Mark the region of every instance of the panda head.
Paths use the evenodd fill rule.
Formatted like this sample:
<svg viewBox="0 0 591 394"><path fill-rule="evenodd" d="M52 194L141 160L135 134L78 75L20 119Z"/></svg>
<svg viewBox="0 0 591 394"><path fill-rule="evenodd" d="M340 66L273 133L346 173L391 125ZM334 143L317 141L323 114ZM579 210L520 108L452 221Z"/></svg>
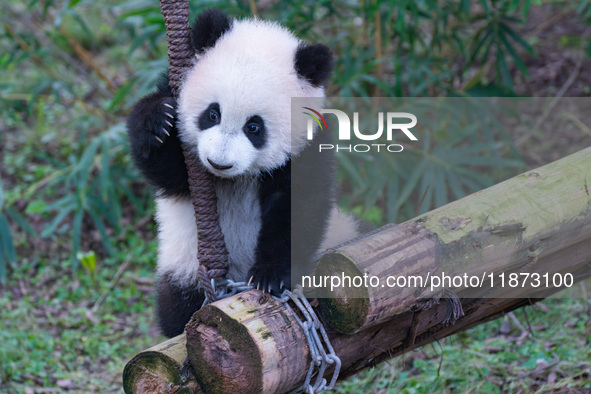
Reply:
<svg viewBox="0 0 591 394"><path fill-rule="evenodd" d="M208 10L197 16L193 31L193 42L196 52L195 62L185 75L179 96L178 111L181 138L198 156L206 168L215 175L221 177L234 177L244 175L254 175L280 167L300 151L306 142L304 128L300 129L298 136L292 136L291 125L291 97L324 97L324 86L329 78L333 67L332 53L325 45L308 45L297 39L286 29L275 23L256 19L242 20L230 20L218 10Z"/></svg>

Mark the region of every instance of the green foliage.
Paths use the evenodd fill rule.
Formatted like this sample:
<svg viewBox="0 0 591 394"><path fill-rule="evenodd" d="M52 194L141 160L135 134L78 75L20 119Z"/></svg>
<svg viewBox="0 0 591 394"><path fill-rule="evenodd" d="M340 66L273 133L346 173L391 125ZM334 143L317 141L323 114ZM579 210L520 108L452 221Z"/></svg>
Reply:
<svg viewBox="0 0 591 394"><path fill-rule="evenodd" d="M73 269L78 266L77 252L82 248L90 230L98 232L102 245L102 252L113 254L113 236L119 234L124 209L132 210L140 217L146 215L151 205L149 191L143 184L130 161L125 131L124 116L134 99L152 89L163 68L163 49L149 46L147 60L144 52L127 62L124 48L119 48L110 26L105 23L107 10L77 1L64 2L52 1L46 3L42 13L35 1L27 5L8 3L0 21L0 43L10 55L4 58L1 64L3 75L17 76L24 69L28 79L9 77L0 81L2 112L6 119L8 134L4 136L11 145L22 144L28 148L9 150L4 156L11 193L0 219L0 231L3 243L0 265L0 280L5 280L6 262L16 263L15 252L6 216L31 235L58 241L69 241ZM142 30L124 18L116 22L123 36L136 36ZM27 223L27 215L39 215L46 219L39 235ZM112 57L117 58L117 67L105 70L100 63ZM130 61L149 65L136 77L130 73L135 68ZM29 202L22 213L12 207L19 200ZM34 24L43 28L30 29L31 17ZM86 13L89 7L100 12ZM23 130L21 136L14 131Z"/></svg>
<svg viewBox="0 0 591 394"><path fill-rule="evenodd" d="M513 89L512 79L507 60L508 56L512 59L517 68L525 75L528 76L528 72L515 47L515 44L519 46L532 56L535 53L532 47L511 27L511 23L522 22L522 20L518 18L508 16L507 11L512 9L513 3L519 2L499 2L497 7L493 12L487 8L482 16L483 24L474 35L471 41L472 43L467 66L470 66L477 62L485 65L488 60L492 48L496 49L496 57L495 66L497 79L501 81L501 85ZM484 0L482 4L487 4Z"/></svg>
<svg viewBox="0 0 591 394"><path fill-rule="evenodd" d="M45 237L49 237L66 232L72 235L72 255L76 256L81 244L83 219L88 216L101 236L103 245L108 254L112 253L111 241L107 231L107 225L117 232L121 231L119 225L122 217L121 204L123 197L127 197L127 201L133 203L142 213L144 206L134 193L130 185L135 181L135 174L129 171L130 164L127 158L126 138L124 124L119 123L94 138L88 145L82 144L83 149L73 153L68 159L68 163L56 163L57 169L52 178L44 187L70 191L43 208L42 212L56 213L50 222L45 226L41 235ZM74 269L79 259L74 259ZM73 217L73 221L64 220L69 217Z"/></svg>
<svg viewBox="0 0 591 394"><path fill-rule="evenodd" d="M511 331L509 335L500 335L499 331L504 319L498 319L417 350L358 374L354 378L341 382L337 387L338 393L381 392L385 393L466 392L500 393L505 392L554 392L569 388L586 392L591 388L591 383L585 371L589 368L590 350L584 339L588 334L589 308L584 300L557 299L544 301L541 305L513 312L522 325L528 320L534 328L532 337L519 339L519 329L505 320ZM552 373L560 375L554 381L549 377ZM556 363L558 367L546 368ZM561 374L565 370L569 370L568 374Z"/></svg>
<svg viewBox="0 0 591 394"><path fill-rule="evenodd" d="M77 252L84 248L84 232L93 229L99 233L104 252L113 253L112 238L119 234L124 204L131 202L136 214L142 216L148 212L150 196L146 187L138 187L139 178L128 158L123 123L124 117L137 99L152 90L166 66L165 30L158 2L147 0L95 4L85 1L52 0L25 4L9 1L0 19L0 45L3 49L0 64L4 77L0 82L1 115L5 115L8 130L23 129L32 149L24 154L27 160L8 155L14 163L35 162L33 176L17 168L12 170L11 178L27 177L26 186L9 183L12 195L0 227L3 243L0 278L4 278L7 262L15 259L6 218L25 228L28 215L39 215L48 220L40 232L44 238L69 238L73 267L78 265ZM454 95L477 86L495 86L512 90L512 65L527 76L521 56L534 51L516 28L527 15L532 0L484 0L479 3L454 0L417 2L413 1L390 2L385 0L344 2L297 0L289 7L277 2L260 3L238 2L191 2L192 14L214 5L233 16L247 16L255 12L266 18L277 19L308 40L325 42L334 50L337 63L331 93L346 96L417 96ZM386 221L409 218L417 207L417 196L430 186L423 211L490 184L498 178L482 177L470 166L485 149L466 151L464 144L482 131L463 132L431 135L421 151L413 151L409 162L363 162L352 165L343 158L344 173L353 180L363 178L375 167L392 168L396 176L386 182L351 182L352 206L368 207L377 201ZM483 143L509 145L507 135L495 134L492 141L488 136ZM29 200L24 213L9 207L19 199ZM515 162L490 161L480 165L487 170ZM497 72L471 72L477 67L488 70L492 65ZM8 77L17 74L26 69L27 79ZM444 140L456 141L455 147L441 145Z"/></svg>
<svg viewBox="0 0 591 394"><path fill-rule="evenodd" d="M20 282L21 292L0 291L0 392L24 392L32 387L41 392L44 387L79 392L121 392L120 374L125 364L133 354L163 339L150 332L149 327L153 325L153 259L155 242L147 243L133 234L133 229L126 230L128 251L135 257L117 285L111 290L111 283L122 261L128 257L127 252L116 252L113 257L104 259L95 258L96 271L79 270L75 276L71 276L71 260L51 261L44 260L23 264L15 268L9 281L11 285ZM100 297L105 291L107 296L97 308L92 308Z"/></svg>
<svg viewBox="0 0 591 394"><path fill-rule="evenodd" d="M508 118L517 116L500 108L482 99L457 98L444 100L425 98L414 98L395 101L398 110L411 112L421 120L419 147L407 144L403 153L357 153L341 152L337 156L340 160L340 178L344 188L353 191L353 198L349 197L343 201L344 205L356 207L355 212L359 214L359 208L363 207L361 214L365 219L380 225L385 222L399 222L461 198L472 192L491 186L500 178L525 167L518 155L513 149L508 134L496 118L502 116ZM375 130L375 119L366 116L360 120L360 130ZM380 208L382 213L380 220L376 220L376 207Z"/></svg>

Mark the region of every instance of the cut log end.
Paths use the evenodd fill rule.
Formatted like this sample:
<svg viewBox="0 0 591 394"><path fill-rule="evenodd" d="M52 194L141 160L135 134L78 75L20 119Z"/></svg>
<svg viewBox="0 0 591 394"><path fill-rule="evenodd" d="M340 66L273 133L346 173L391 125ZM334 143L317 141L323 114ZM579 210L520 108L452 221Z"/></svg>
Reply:
<svg viewBox="0 0 591 394"><path fill-rule="evenodd" d="M126 366L123 373L123 386L125 393L202 393L201 389L187 364L186 338L184 334L168 340L136 355Z"/></svg>
<svg viewBox="0 0 591 394"><path fill-rule="evenodd" d="M365 322L368 309L368 289L364 287L348 287L340 286L331 288L330 285L317 290L317 295L321 314L325 317L331 328L339 332L348 333L357 331ZM352 277L362 276L363 274L348 255L337 252L323 256L315 274L319 279L345 276Z"/></svg>
<svg viewBox="0 0 591 394"><path fill-rule="evenodd" d="M176 392L182 392L178 390L183 387L189 380L187 376L183 374L181 365L171 358L156 352L145 351L137 355L126 365L123 375L123 384L125 393L163 393L172 392L173 388L177 388ZM184 392L200 392L190 390Z"/></svg>
<svg viewBox="0 0 591 394"><path fill-rule="evenodd" d="M245 327L229 317L219 309L211 308L205 308L195 315L186 327L188 343L194 346L189 352L189 359L203 389L209 393L240 392L260 392L262 387L262 368L258 349Z"/></svg>

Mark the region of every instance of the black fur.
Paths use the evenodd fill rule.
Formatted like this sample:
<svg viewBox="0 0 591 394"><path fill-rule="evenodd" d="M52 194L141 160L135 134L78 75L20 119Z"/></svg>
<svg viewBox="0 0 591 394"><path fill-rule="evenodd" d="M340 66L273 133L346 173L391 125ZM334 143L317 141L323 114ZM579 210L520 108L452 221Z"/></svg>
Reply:
<svg viewBox="0 0 591 394"><path fill-rule="evenodd" d="M131 153L135 163L149 183L156 187L163 196L189 196L189 190L186 168L176 125L176 103L168 86L168 79L164 79L159 86L158 91L143 98L136 104L127 122L127 126L131 149ZM163 130L168 131L169 137ZM169 104L172 109L164 105ZM172 124L171 128L168 123Z"/></svg>
<svg viewBox="0 0 591 394"><path fill-rule="evenodd" d="M291 207L292 217L292 278L300 280L302 275L312 275L313 258L319 249L322 240L327 231L328 220L332 209L335 203L336 189L336 165L335 156L332 151L319 152L318 145L334 143L330 134L324 130L319 130L316 134L313 141L292 161L291 172L292 203ZM332 127L329 119L329 125Z"/></svg>
<svg viewBox="0 0 591 394"><path fill-rule="evenodd" d="M261 211L261 228L257 243L255 263L247 277L253 277L254 285L276 294L281 293L280 286L283 281L283 289L291 287L291 276L311 275L312 260L319 247L326 229L331 209L334 202L336 168L333 154L329 152L318 152L318 144L331 142L328 133L318 133L314 141L310 144L295 158L282 167L262 176L260 184L259 195ZM296 196L295 201L291 199L292 195Z"/></svg>
<svg viewBox="0 0 591 394"><path fill-rule="evenodd" d="M265 146L266 140L266 133L267 133L264 121L260 116L256 115L248 119L243 128L245 134L251 143L255 148L260 149ZM257 126L256 131L251 131L249 128L252 126Z"/></svg>
<svg viewBox="0 0 591 394"><path fill-rule="evenodd" d="M261 228L257 242L255 263L248 273L248 278L253 277L253 284L265 291L279 292L283 281L283 289L291 287L291 277L290 273L291 265L291 164L289 161L286 165L262 176L259 187L259 197L261 212Z"/></svg>
<svg viewBox="0 0 591 394"><path fill-rule="evenodd" d="M231 20L224 14L220 11L215 9L209 9L202 12L196 17L192 31L192 44L197 52L202 52L206 49L214 46L218 39L225 33L231 29Z"/></svg>
<svg viewBox="0 0 591 394"><path fill-rule="evenodd" d="M248 274L253 276L253 284L277 294L282 281L285 288L290 288L292 267L297 268L298 273L309 273L308 268L325 232L334 193L334 166L333 155L327 152L318 153L318 143L330 142L328 133L319 133L317 137L323 140L311 144L292 161L268 173L261 174L258 194L261 211L261 229L257 240L255 263ZM186 169L176 126L176 104L166 79L159 86L158 91L143 98L136 104L127 123L132 155L136 164L148 181L167 197L189 198L189 191ZM157 311L159 323L164 335L171 337L181 334L193 313L201 307L204 297L197 287L182 288L174 284L165 274L158 282ZM323 45L299 46L294 60L297 73L315 86L324 86L328 81L333 65L332 55L329 49ZM222 13L216 10L208 10L197 16L193 31L193 44L196 50L201 52L215 45L216 41L231 28L231 21ZM274 131L266 129L262 118L254 116L245 123L244 130L254 147L262 147L266 140L266 133ZM216 110L221 119L221 108L211 107L199 117L200 129L207 123L211 127L216 123L209 117L209 110ZM249 136L248 126L251 121L257 123L261 128ZM292 255L298 257L292 266ZM292 201L292 191L298 198Z"/></svg>
<svg viewBox="0 0 591 394"><path fill-rule="evenodd" d="M157 314L159 325L164 335L168 337L173 337L182 334L186 325L195 311L201 307L205 298L204 294L196 287L187 289L182 288L174 284L168 276L164 275L159 279L157 289Z"/></svg>
<svg viewBox="0 0 591 394"><path fill-rule="evenodd" d="M221 121L221 111L220 107L218 103L211 103L206 110L204 110L198 118L198 123L199 129L203 131L212 127L220 123Z"/></svg>
<svg viewBox="0 0 591 394"><path fill-rule="evenodd" d="M307 80L313 85L317 87L321 86L325 86L329 79L334 66L334 62L332 53L329 48L322 44L317 44L313 45L300 45L297 50L295 57L295 68L298 74L303 78Z"/></svg>

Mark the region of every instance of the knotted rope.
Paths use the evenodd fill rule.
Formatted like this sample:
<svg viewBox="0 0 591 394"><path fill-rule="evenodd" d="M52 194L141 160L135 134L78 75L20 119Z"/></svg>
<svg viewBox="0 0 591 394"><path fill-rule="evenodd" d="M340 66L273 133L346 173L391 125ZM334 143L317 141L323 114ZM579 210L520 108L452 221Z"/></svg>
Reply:
<svg viewBox="0 0 591 394"><path fill-rule="evenodd" d="M226 275L229 267L228 260L228 254L219 222L213 175L205 169L196 154L183 144L183 152L188 173L188 180L197 226L199 268L198 273L198 281L210 302L217 300L216 290L212 284L212 280ZM169 83L175 97L178 95L184 72L191 66L194 50L191 44L191 30L189 22L189 7L188 0L160 0L161 11L164 17L167 35L169 67Z"/></svg>

